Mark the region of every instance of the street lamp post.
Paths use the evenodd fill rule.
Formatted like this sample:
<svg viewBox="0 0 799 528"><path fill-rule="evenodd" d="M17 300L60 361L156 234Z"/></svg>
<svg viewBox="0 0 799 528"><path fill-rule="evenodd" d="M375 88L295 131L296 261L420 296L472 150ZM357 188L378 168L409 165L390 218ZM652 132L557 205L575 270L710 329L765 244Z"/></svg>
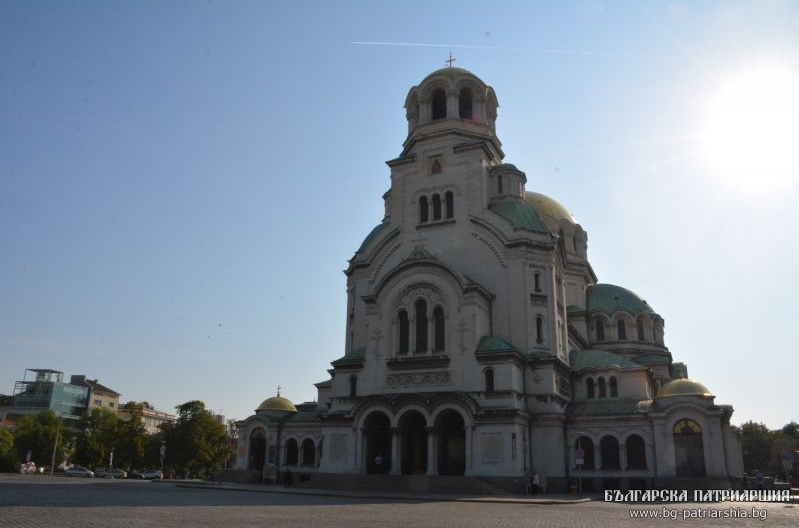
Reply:
<svg viewBox="0 0 799 528"><path fill-rule="evenodd" d="M50 476L53 476L54 467L57 444L59 436L61 423L61 418L57 422L57 429L53 446L50 471Z"/></svg>

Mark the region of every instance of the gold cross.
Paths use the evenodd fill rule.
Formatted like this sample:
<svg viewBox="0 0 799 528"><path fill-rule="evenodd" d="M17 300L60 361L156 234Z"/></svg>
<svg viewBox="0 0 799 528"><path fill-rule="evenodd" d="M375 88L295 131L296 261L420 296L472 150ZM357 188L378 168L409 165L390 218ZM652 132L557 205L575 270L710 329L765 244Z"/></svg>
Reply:
<svg viewBox="0 0 799 528"><path fill-rule="evenodd" d="M278 384L277 389L277 396L280 397L280 392L281 388Z"/></svg>
<svg viewBox="0 0 799 528"><path fill-rule="evenodd" d="M456 59L452 57L452 55L453 54L449 53L449 60L448 60L444 62L448 63L450 68L452 68L452 62L456 61Z"/></svg>

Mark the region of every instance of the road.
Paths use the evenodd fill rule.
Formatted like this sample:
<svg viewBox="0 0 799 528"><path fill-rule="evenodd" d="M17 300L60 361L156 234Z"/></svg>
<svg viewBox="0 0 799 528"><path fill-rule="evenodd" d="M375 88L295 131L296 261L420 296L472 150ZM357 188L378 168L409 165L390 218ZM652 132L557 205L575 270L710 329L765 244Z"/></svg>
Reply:
<svg viewBox="0 0 799 528"><path fill-rule="evenodd" d="M452 528L503 527L516 528L529 526L568 527L721 526L799 526L799 505L754 503L732 503L651 505L647 506L594 502L562 505L499 504L483 503L387 500L383 499L361 499L208 489L179 488L173 484L144 481L93 479L71 479L62 477L2 475L0 479L0 527L94 526L99 527L221 527L230 528L242 526L277 527L431 527ZM673 509L680 518L684 509L721 510L757 508L767 516L765 521L742 518L671 520L659 519L630 519L630 509L663 510L664 506Z"/></svg>

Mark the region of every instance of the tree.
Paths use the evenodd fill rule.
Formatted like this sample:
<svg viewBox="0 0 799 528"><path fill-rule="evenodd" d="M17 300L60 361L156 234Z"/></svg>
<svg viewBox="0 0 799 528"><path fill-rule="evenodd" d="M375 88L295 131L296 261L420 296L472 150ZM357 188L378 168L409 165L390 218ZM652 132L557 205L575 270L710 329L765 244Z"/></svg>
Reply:
<svg viewBox="0 0 799 528"><path fill-rule="evenodd" d="M58 437L56 448L57 456L64 453L64 445L68 444L73 433L68 429L64 428L56 414L50 410L45 410L32 417L24 416L18 421L14 435L14 447L18 460L22 461L26 459L27 451L31 450L31 460L41 465L49 465L52 456L54 440ZM59 460L55 459L57 465Z"/></svg>
<svg viewBox="0 0 799 528"><path fill-rule="evenodd" d="M765 470L768 466L771 459L771 447L774 437L773 433L762 423L756 423L749 421L741 425L742 441L742 451L745 471L750 472L757 470Z"/></svg>
<svg viewBox="0 0 799 528"><path fill-rule="evenodd" d="M225 427L214 418L213 414L206 409L203 402L195 400L184 403L176 407L177 413L177 419L175 423L166 425L162 430L167 448L166 457L168 465L183 473L189 472L193 475L206 474L220 469L229 449Z"/></svg>
<svg viewBox="0 0 799 528"><path fill-rule="evenodd" d="M141 405L134 402L127 402L123 407L131 417L128 421L120 420L119 425L117 445L115 450L114 463L117 467L131 468L143 468L146 438L146 430L144 425L142 409Z"/></svg>
<svg viewBox="0 0 799 528"><path fill-rule="evenodd" d="M111 450L115 448L120 438L120 420L114 412L104 408L95 408L83 417L81 424L81 430L77 440L75 459L78 464L91 468L104 466L109 463Z"/></svg>
<svg viewBox="0 0 799 528"><path fill-rule="evenodd" d="M16 456L13 450L13 443L14 439L12 434L3 428L0 428L0 471L11 471L15 469L16 463Z"/></svg>

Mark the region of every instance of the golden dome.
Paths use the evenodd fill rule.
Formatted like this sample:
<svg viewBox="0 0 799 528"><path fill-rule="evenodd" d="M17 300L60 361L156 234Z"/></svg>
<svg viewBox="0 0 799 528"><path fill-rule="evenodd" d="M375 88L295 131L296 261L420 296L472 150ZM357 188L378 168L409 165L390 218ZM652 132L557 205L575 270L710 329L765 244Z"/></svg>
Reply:
<svg viewBox="0 0 799 528"><path fill-rule="evenodd" d="M563 219L572 224L576 224L576 221L569 211L561 204L555 200L543 194L532 192L525 192L524 201L535 209L541 217L548 217L558 222Z"/></svg>
<svg viewBox="0 0 799 528"><path fill-rule="evenodd" d="M264 400L256 410L256 413L283 412L292 413L296 413L297 409L291 401L278 395Z"/></svg>
<svg viewBox="0 0 799 528"><path fill-rule="evenodd" d="M709 390L702 384L690 379L684 378L670 381L661 387L657 394L656 398L678 396L697 396L705 398L713 397Z"/></svg>

